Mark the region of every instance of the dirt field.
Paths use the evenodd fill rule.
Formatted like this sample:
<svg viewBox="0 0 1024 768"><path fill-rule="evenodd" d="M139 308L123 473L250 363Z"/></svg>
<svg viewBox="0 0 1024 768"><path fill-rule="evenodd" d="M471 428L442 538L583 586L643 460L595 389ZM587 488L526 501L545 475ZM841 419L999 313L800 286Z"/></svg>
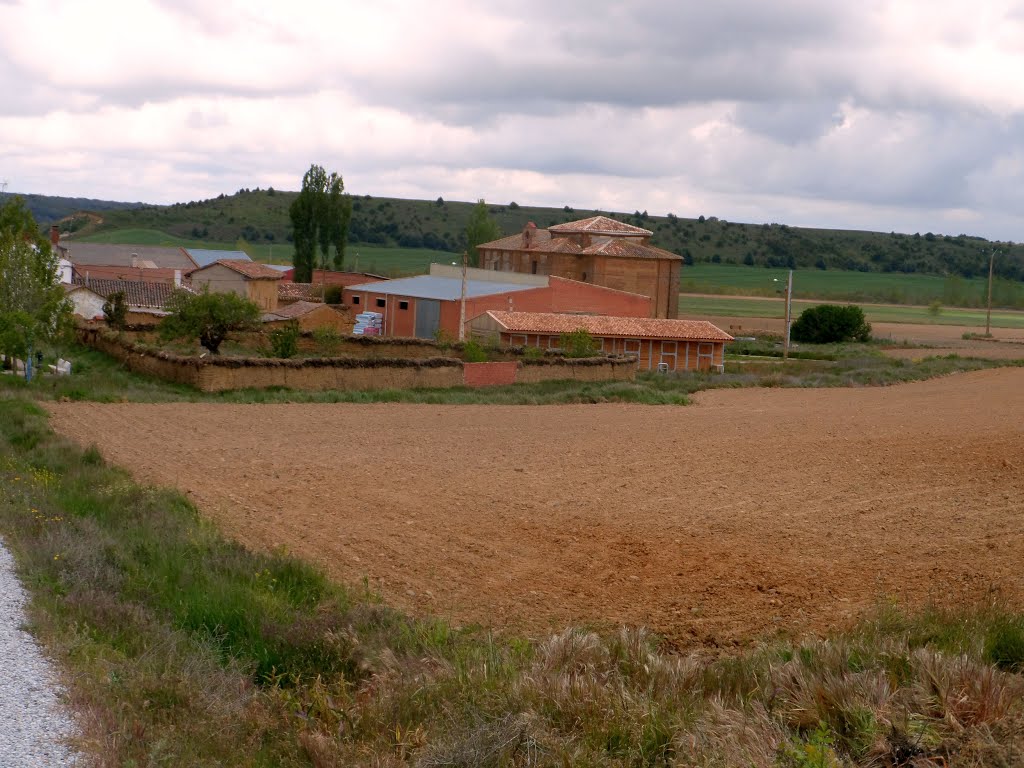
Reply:
<svg viewBox="0 0 1024 768"><path fill-rule="evenodd" d="M180 486L229 534L254 547L282 546L322 564L335 576L355 583L365 576L398 606L534 633L568 622L647 624L680 644L699 642L722 645L778 630L803 633L838 625L885 597L907 602L972 600L997 594L1012 602L1024 602L1024 369L988 371L884 389L716 391L700 394L697 405L684 408L625 406L522 407L370 405L53 404L54 428L84 443L96 442L105 456L149 481Z"/></svg>

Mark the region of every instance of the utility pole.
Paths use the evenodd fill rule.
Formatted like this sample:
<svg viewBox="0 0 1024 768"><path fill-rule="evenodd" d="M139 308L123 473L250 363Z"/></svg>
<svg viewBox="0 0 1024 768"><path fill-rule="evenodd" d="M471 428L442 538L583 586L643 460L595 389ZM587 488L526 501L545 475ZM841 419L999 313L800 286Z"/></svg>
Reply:
<svg viewBox="0 0 1024 768"><path fill-rule="evenodd" d="M789 269L786 291L786 295L785 322L786 326L785 331L785 338L783 359L787 361L790 344L790 336L792 315L791 310L793 272L794 271Z"/></svg>
<svg viewBox="0 0 1024 768"><path fill-rule="evenodd" d="M995 249L992 249L990 253L990 263L988 279L987 309L986 320L986 330L985 335L990 337L992 297L993 276Z"/></svg>
<svg viewBox="0 0 1024 768"><path fill-rule="evenodd" d="M468 251L464 251L462 262L461 285L460 310L459 330L458 337L460 342L465 341L466 303L467 283Z"/></svg>

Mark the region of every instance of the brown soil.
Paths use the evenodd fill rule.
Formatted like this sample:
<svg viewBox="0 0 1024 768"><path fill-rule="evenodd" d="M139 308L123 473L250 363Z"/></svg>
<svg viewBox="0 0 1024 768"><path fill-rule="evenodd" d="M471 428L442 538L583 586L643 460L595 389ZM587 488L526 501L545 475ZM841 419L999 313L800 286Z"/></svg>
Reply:
<svg viewBox="0 0 1024 768"><path fill-rule="evenodd" d="M1024 369L986 371L892 388L716 391L704 393L688 408L627 406L518 407L377 405L53 404L54 428L83 443L97 443L104 455L146 481L179 486L230 535L255 548L286 547L352 584L365 576L394 604L467 622L538 632L569 622L646 624L676 642L723 644L777 631L818 631L843 624L883 598L909 603L977 600L997 594L1011 603L1024 602L1024 533Z"/></svg>

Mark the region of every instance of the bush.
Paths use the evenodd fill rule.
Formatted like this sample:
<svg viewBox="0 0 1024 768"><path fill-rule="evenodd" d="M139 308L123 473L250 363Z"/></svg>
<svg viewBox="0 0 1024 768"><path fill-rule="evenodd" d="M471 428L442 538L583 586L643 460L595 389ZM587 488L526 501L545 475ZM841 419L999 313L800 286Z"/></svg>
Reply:
<svg viewBox="0 0 1024 768"><path fill-rule="evenodd" d="M108 296L102 307L103 314L108 325L112 328L120 330L125 328L128 308L125 293L121 291L117 291Z"/></svg>
<svg viewBox="0 0 1024 768"><path fill-rule="evenodd" d="M791 329L793 341L822 344L846 342L852 341L867 342L871 337L871 326L866 322L863 311L857 305L842 306L825 304L805 309Z"/></svg>
<svg viewBox="0 0 1024 768"><path fill-rule="evenodd" d="M292 320L281 326L270 331L269 335L273 356L277 358L290 358L296 355L298 351L298 340L301 334L301 330L296 320Z"/></svg>
<svg viewBox="0 0 1024 768"><path fill-rule="evenodd" d="M463 346L463 359L467 362L473 363L482 362L487 362L488 355L485 349L476 340L467 340Z"/></svg>
<svg viewBox="0 0 1024 768"><path fill-rule="evenodd" d="M324 303L333 305L342 304L342 287L337 285L327 285L324 290Z"/></svg>
<svg viewBox="0 0 1024 768"><path fill-rule="evenodd" d="M319 350L332 353L336 351L341 341L341 334L335 329L331 327L317 327L312 332L312 337Z"/></svg>
<svg viewBox="0 0 1024 768"><path fill-rule="evenodd" d="M597 346L593 338L589 332L582 328L580 328L570 333L564 333L559 336L559 346L565 356L572 358L580 358L593 357L597 352Z"/></svg>
<svg viewBox="0 0 1024 768"><path fill-rule="evenodd" d="M1024 624L1017 622L1005 621L995 625L990 631L985 643L984 654L984 660L1002 669L1017 672L1024 671Z"/></svg>

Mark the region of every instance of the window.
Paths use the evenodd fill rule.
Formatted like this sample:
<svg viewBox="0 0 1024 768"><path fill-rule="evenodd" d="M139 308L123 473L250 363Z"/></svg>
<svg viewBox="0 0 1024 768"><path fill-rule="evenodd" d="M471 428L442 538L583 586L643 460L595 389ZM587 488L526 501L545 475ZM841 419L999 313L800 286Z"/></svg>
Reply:
<svg viewBox="0 0 1024 768"><path fill-rule="evenodd" d="M531 264L531 273L533 274L537 274L538 270L538 262L537 260L533 260Z"/></svg>
<svg viewBox="0 0 1024 768"><path fill-rule="evenodd" d="M585 282L586 282L588 277L587 272L584 271L582 274L582 281Z"/></svg>
<svg viewBox="0 0 1024 768"><path fill-rule="evenodd" d="M386 306L386 300L383 298L377 298L375 304L376 302L376 307L381 308L387 307Z"/></svg>
<svg viewBox="0 0 1024 768"><path fill-rule="evenodd" d="M360 296L358 295L353 295L352 298L352 304L355 305L359 305L360 303Z"/></svg>
<svg viewBox="0 0 1024 768"><path fill-rule="evenodd" d="M402 310L408 310L409 305L408 301L403 300L399 302L399 309Z"/></svg>

